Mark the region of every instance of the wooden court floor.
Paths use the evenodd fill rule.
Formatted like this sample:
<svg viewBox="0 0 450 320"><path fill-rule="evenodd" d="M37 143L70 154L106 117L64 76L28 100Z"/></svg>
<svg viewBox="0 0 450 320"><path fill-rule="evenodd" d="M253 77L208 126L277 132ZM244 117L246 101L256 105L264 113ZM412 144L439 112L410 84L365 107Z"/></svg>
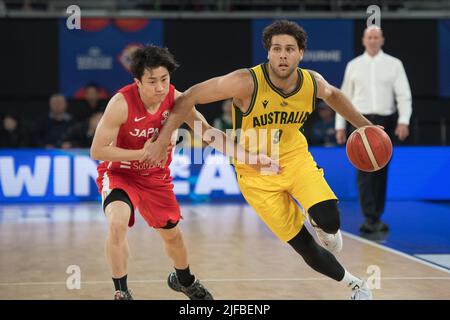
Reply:
<svg viewBox="0 0 450 320"><path fill-rule="evenodd" d="M98 203L80 205L0 206L0 299L112 299L113 287L103 251L107 225ZM190 258L191 269L209 289L216 299L350 299L349 290L333 280L328 279L310 269L290 247L276 239L247 205L182 205L184 218L181 225ZM368 267L380 269L380 288L373 291L375 299L450 299L450 273L420 262L416 259L387 250L344 233L344 250L337 257L348 270L360 277L369 278ZM137 217L136 225L129 231L128 237L130 246L129 285L136 299L187 299L182 295L172 291L166 285L167 274L172 271L172 266L164 252L161 240L155 231L147 227L142 218ZM68 289L67 284L69 266L79 266L81 283L80 289Z"/></svg>

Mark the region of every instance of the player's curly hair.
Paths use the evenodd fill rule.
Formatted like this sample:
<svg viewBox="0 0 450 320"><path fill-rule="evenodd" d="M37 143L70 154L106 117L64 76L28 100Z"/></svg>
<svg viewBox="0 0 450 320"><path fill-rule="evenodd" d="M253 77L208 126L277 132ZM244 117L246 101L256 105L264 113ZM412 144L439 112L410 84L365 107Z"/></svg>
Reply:
<svg viewBox="0 0 450 320"><path fill-rule="evenodd" d="M161 47L153 45L148 45L138 49L132 54L131 61L130 69L132 73L135 78L140 79L144 73L145 69L152 69L160 67L164 67L168 70L170 74L177 69L179 65L174 57L166 47Z"/></svg>
<svg viewBox="0 0 450 320"><path fill-rule="evenodd" d="M294 22L286 20L277 20L271 24L266 27L263 32L262 39L263 45L266 50L269 51L272 43L272 37L276 35L289 35L295 38L297 42L298 46L300 50L305 50L307 45L307 35L305 31L301 26Z"/></svg>

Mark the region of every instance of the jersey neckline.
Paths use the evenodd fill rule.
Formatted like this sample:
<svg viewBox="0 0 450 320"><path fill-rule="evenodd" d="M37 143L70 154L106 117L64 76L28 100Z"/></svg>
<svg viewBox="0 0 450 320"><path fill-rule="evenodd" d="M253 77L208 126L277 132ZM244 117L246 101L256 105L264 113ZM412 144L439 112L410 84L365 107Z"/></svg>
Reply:
<svg viewBox="0 0 450 320"><path fill-rule="evenodd" d="M273 84L267 71L268 64L267 62L260 65L261 67L266 81L269 85L273 91L274 91L282 97L287 98L294 95L299 92L303 84L303 75L300 69L300 68L297 67L297 71L299 78L297 86L292 92L286 94L283 92Z"/></svg>

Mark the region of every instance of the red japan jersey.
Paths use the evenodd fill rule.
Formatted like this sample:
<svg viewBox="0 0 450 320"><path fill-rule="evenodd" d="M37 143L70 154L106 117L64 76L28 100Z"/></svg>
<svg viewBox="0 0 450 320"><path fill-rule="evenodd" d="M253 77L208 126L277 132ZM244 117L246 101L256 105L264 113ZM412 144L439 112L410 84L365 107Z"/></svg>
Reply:
<svg viewBox="0 0 450 320"><path fill-rule="evenodd" d="M116 146L121 148L134 150L143 148L146 141L159 133L163 125L167 119L174 105L175 89L173 85L170 85L168 93L154 114L149 113L144 106L139 94L137 85L134 83L121 88L118 92L123 94L126 100L128 107L128 118L126 122L121 125L117 138ZM104 162L99 165L99 170L104 169L126 173L136 173L141 175L158 174L156 173L170 174L169 168L172 158L172 146L170 145L168 149L168 159L164 168L150 166L149 164L136 161Z"/></svg>

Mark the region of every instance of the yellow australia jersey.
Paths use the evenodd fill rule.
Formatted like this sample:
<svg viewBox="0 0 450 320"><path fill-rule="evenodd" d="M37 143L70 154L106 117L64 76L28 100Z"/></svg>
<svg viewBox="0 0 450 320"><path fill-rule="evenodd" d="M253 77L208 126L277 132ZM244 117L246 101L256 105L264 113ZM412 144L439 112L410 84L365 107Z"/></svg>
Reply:
<svg viewBox="0 0 450 320"><path fill-rule="evenodd" d="M263 152L282 163L284 159L290 158L290 154L306 153L308 145L306 139L300 130L304 123L315 108L316 84L314 77L309 71L299 68L297 70L299 77L298 85L291 93L285 94L272 83L267 70L269 64L261 64L249 69L254 81L254 90L248 111L244 113L233 104L233 130L236 141L250 152L256 153ZM242 163L234 161L234 165L238 173L248 172L247 166Z"/></svg>

